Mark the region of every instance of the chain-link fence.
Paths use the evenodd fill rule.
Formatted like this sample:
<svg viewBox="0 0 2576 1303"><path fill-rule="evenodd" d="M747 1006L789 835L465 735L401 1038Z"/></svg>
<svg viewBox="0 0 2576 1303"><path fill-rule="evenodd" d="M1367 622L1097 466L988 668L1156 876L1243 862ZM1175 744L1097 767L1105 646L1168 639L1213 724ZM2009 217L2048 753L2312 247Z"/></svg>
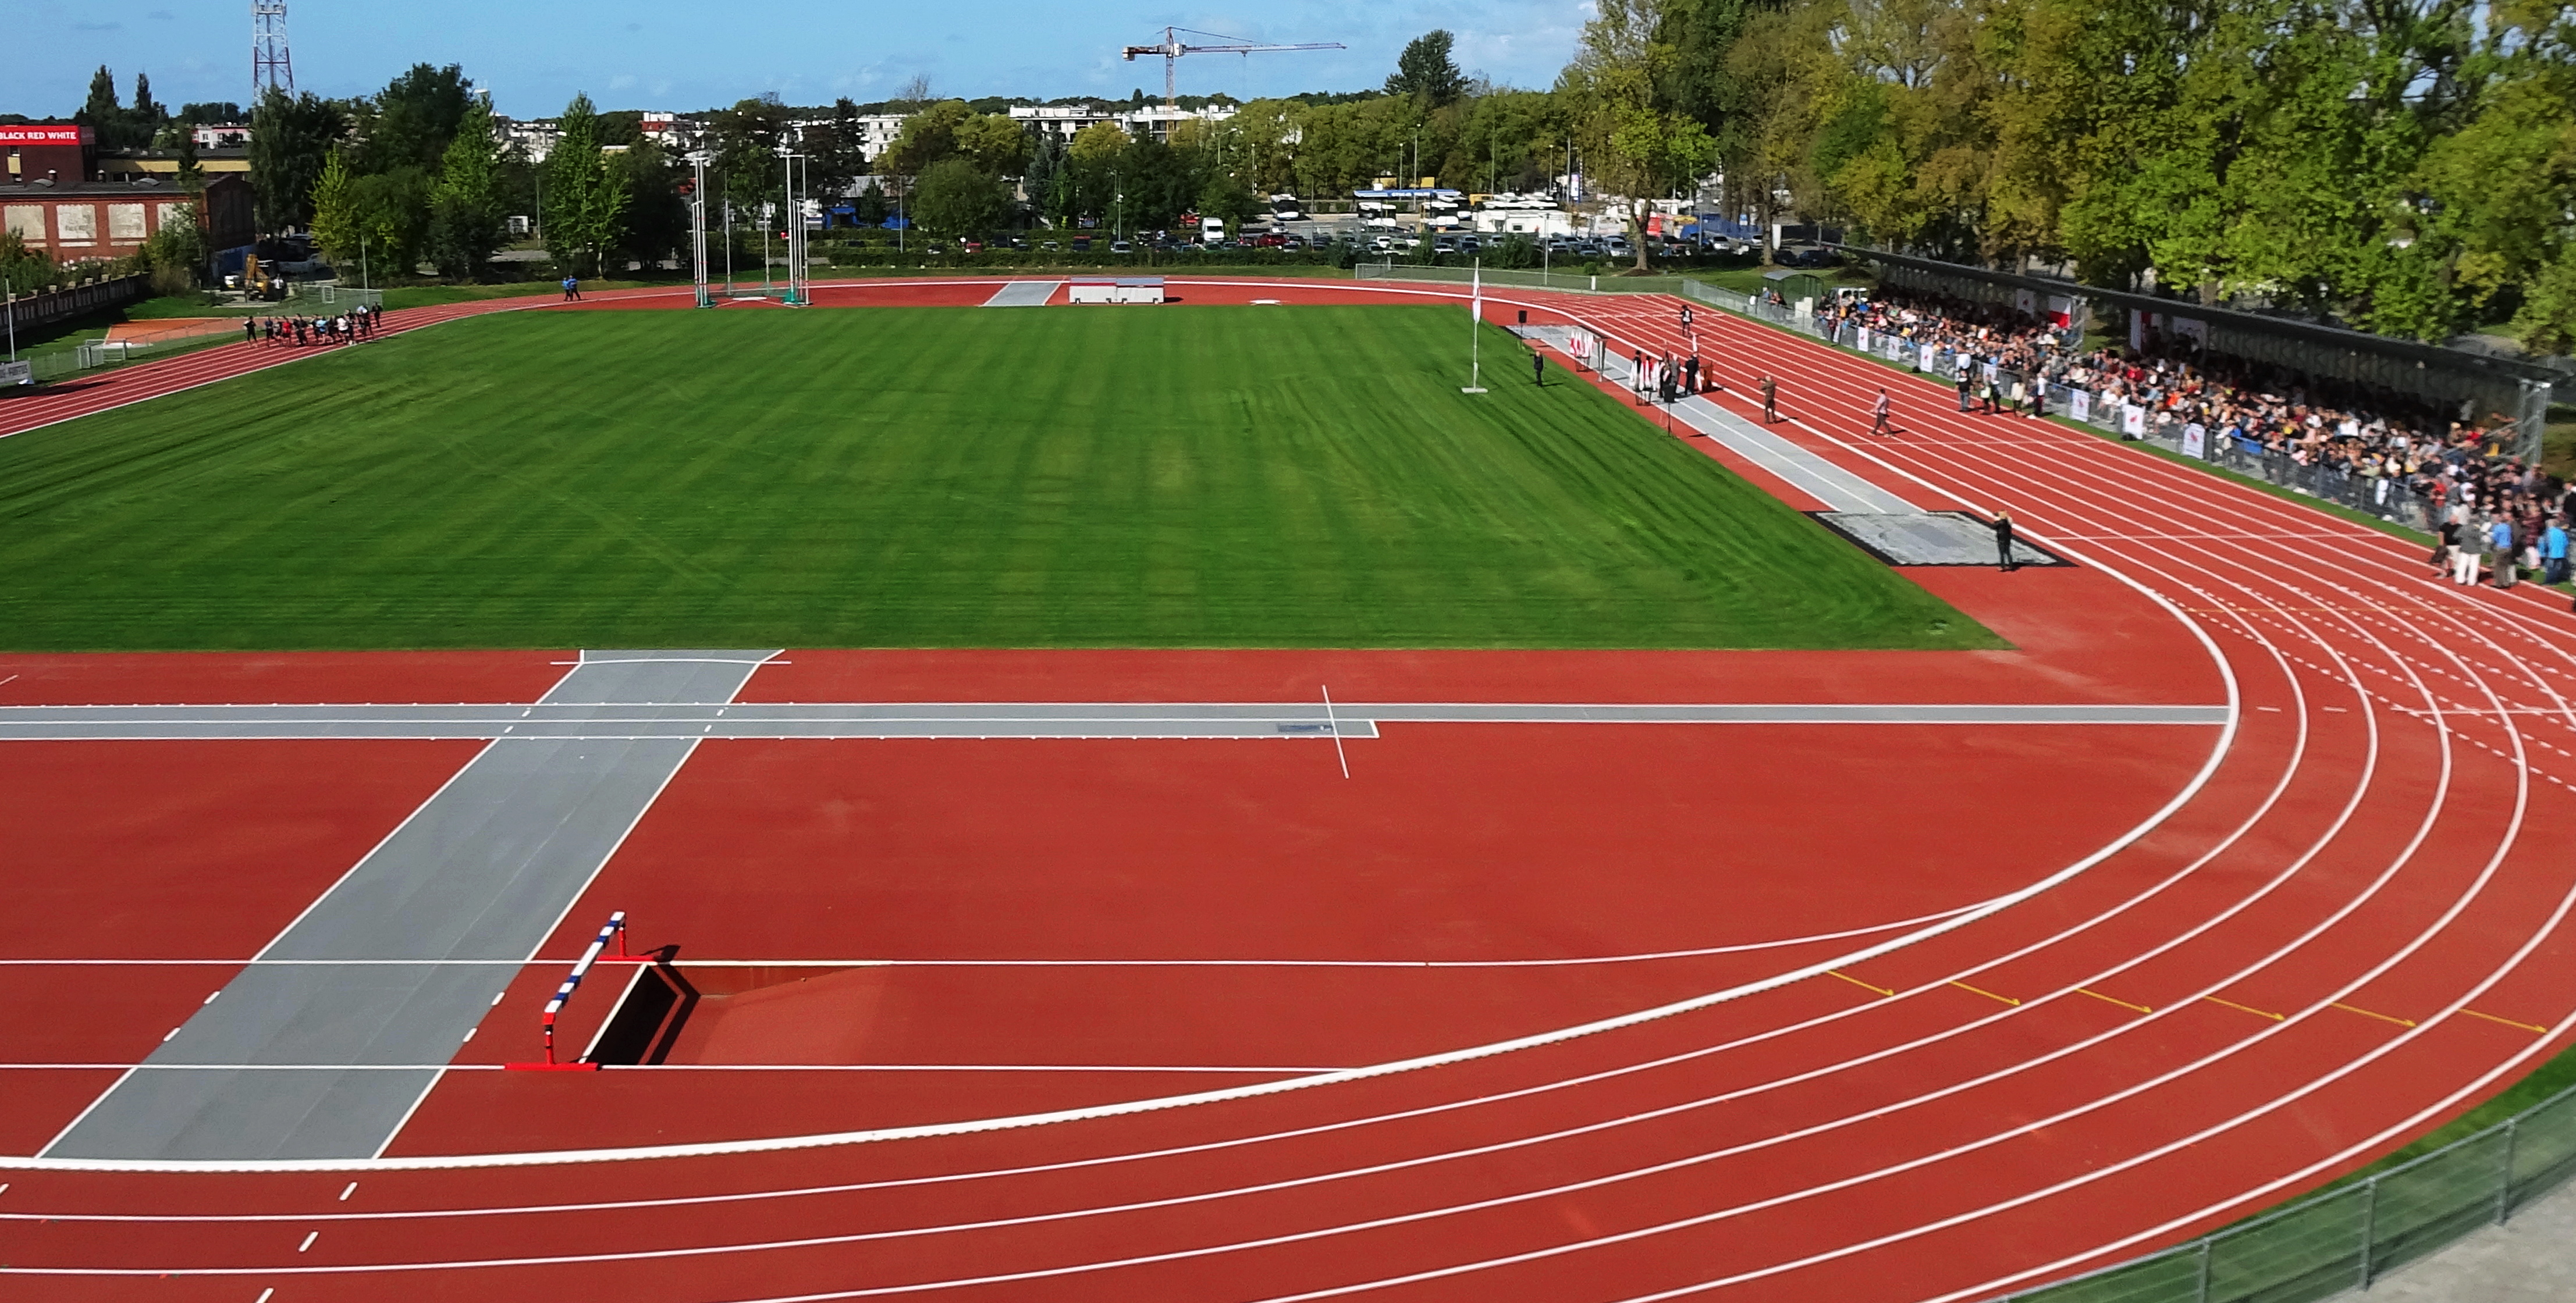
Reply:
<svg viewBox="0 0 2576 1303"><path fill-rule="evenodd" d="M2576 1175L2576 1089L2552 1097L2506 1121L2416 1159L2155 1255L2008 1297L2009 1303L2306 1303L2367 1286L2393 1269L2430 1255L2479 1227L2499 1223Z"/></svg>

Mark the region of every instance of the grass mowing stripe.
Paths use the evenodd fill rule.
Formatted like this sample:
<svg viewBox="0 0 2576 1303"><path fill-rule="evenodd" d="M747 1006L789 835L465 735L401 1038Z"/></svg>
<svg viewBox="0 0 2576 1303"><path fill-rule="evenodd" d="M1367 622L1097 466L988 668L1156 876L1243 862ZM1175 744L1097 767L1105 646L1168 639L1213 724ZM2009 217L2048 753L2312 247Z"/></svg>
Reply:
<svg viewBox="0 0 2576 1303"><path fill-rule="evenodd" d="M1465 342L1453 309L1369 307L996 311L947 309L509 314L453 324L0 441L0 645L26 650L665 645L873 646L1994 647L1998 640L1954 610L1584 384L1503 382L1481 398L1458 394ZM1519 345L1498 330L1485 339L1499 376Z"/></svg>

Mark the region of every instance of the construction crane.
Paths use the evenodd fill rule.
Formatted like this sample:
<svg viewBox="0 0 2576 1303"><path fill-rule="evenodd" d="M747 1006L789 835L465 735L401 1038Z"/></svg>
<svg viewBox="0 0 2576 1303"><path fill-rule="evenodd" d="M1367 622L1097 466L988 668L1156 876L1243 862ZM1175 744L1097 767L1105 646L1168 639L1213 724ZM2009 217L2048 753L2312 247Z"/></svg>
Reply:
<svg viewBox="0 0 2576 1303"><path fill-rule="evenodd" d="M1340 50L1348 47L1338 43L1306 43L1290 44L1249 42L1245 39L1167 26L1163 42L1152 45L1131 45L1123 48L1124 59L1132 61L1141 55L1161 55L1166 63L1166 108L1177 107L1174 64L1182 55L1200 53L1240 53L1327 50ZM1194 44L1181 42L1178 37L1184 33L1220 44Z"/></svg>

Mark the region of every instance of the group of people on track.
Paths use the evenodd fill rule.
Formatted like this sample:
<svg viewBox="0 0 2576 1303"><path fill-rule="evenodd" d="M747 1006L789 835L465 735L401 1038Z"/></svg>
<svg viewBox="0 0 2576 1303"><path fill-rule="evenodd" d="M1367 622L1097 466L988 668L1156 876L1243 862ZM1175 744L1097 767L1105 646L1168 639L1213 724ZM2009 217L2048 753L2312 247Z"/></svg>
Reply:
<svg viewBox="0 0 2576 1303"><path fill-rule="evenodd" d="M245 320L245 342L290 346L343 344L374 336L382 313L381 307L362 305L344 313L325 317L256 317Z"/></svg>

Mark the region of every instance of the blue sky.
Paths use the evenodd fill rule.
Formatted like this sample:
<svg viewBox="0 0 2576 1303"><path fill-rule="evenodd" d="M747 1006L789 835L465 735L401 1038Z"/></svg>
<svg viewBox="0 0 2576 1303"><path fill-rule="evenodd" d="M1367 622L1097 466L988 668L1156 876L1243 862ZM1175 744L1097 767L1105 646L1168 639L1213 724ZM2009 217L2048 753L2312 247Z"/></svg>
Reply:
<svg viewBox="0 0 2576 1303"><path fill-rule="evenodd" d="M1138 8L1127 18L1071 12L1081 7L1001 4L793 4L770 32L758 27L759 3L706 5L663 0L447 0L443 3L289 0L297 88L337 96L371 93L412 62L460 63L509 116L549 115L581 89L606 108L700 109L775 90L791 103L884 99L918 72L942 95L1123 96L1136 86L1160 94L1161 60L1121 61L1118 46L1155 40L1165 23L1270 42L1342 41L1348 51L1192 56L1179 62L1181 92L1253 96L1380 85L1406 40L1437 27L1455 31L1461 68L1532 89L1552 83L1590 9L1587 0L1279 0L1236 7ZM92 70L107 63L128 95L137 70L148 73L162 103L249 99L249 6L246 0L7 0L12 47L0 88L0 112L69 114L81 105ZM736 20L711 29L710 13Z"/></svg>

